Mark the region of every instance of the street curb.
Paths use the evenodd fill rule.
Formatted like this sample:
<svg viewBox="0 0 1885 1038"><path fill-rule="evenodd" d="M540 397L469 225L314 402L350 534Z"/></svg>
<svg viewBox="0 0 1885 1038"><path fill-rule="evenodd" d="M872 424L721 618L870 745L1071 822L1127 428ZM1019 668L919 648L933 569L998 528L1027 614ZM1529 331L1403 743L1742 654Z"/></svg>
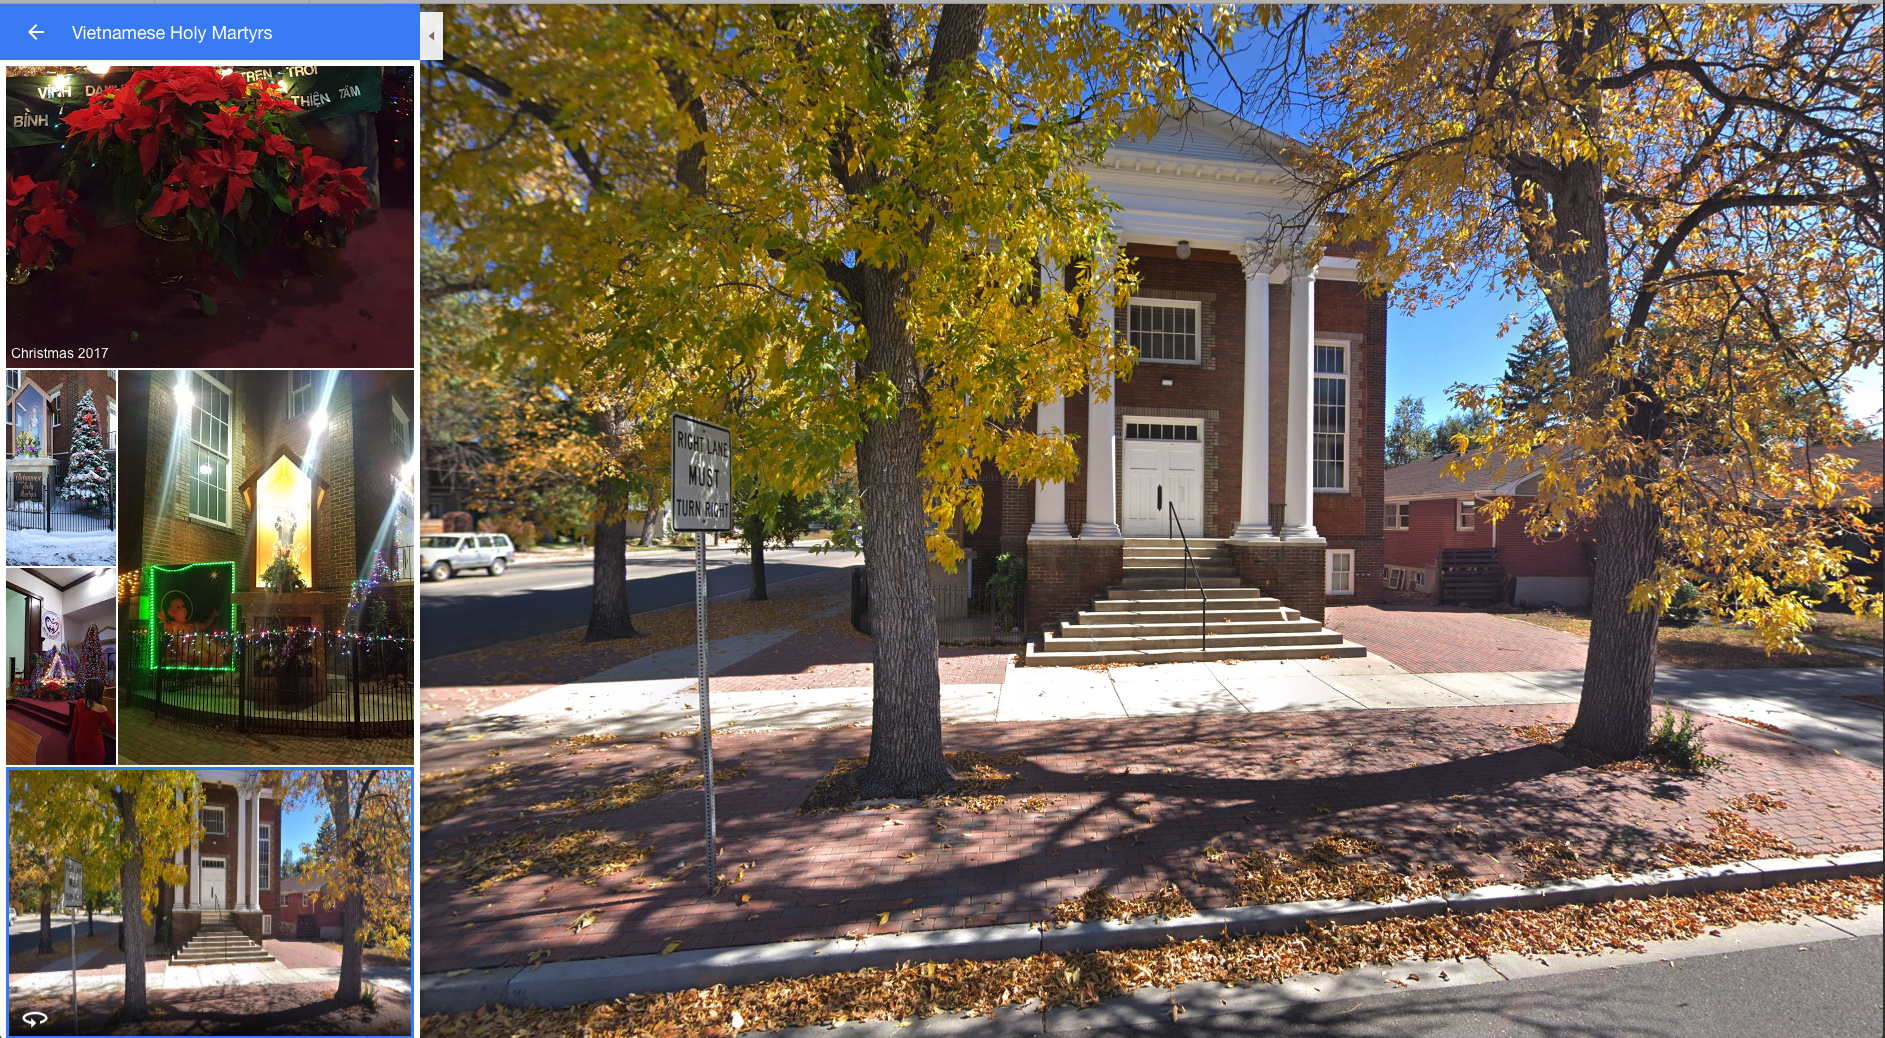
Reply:
<svg viewBox="0 0 1885 1038"><path fill-rule="evenodd" d="M1329 900L1208 910L1183 918L1073 924L1059 930L1016 924L876 936L859 940L830 939L548 963L533 967L499 967L451 975L425 973L419 982L422 1014L465 1012L490 1004L554 1008L642 993L761 982L928 961L1013 959L1043 953L1147 946L1216 936L1287 933L1310 926L1481 912L1761 888L1782 884L1876 874L1885 871L1885 851L1875 850L1735 862L1716 866L1667 869L1621 877L1607 875L1540 886L1493 885L1462 893L1386 903Z"/></svg>

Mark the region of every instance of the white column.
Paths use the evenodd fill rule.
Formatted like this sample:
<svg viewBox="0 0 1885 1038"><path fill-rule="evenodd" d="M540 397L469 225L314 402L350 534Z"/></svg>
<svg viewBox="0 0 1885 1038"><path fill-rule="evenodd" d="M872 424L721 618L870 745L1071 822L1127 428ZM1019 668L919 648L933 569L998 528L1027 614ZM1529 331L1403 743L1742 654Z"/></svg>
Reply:
<svg viewBox="0 0 1885 1038"><path fill-rule="evenodd" d="M247 813L247 798L238 789L236 846L238 850L233 865L235 888L238 892L241 903L239 907L243 909L250 907L247 900L247 886L243 879L243 859L246 855L243 849L247 847L244 839L246 831Z"/></svg>
<svg viewBox="0 0 1885 1038"><path fill-rule="evenodd" d="M1270 521L1269 481L1270 473L1270 285L1275 265L1268 247L1249 242L1243 256L1246 287L1244 340L1245 344L1240 519L1230 539L1242 543L1276 541Z"/></svg>
<svg viewBox="0 0 1885 1038"><path fill-rule="evenodd" d="M200 909L202 907L199 901L201 885L199 879L200 849L194 841L190 848L189 875L189 886L186 900L186 904Z"/></svg>
<svg viewBox="0 0 1885 1038"><path fill-rule="evenodd" d="M1121 531L1117 523L1117 492L1115 380L1110 369L1095 375L1088 386L1088 425L1086 470L1087 505L1080 539L1120 539ZM1114 334L1114 308L1109 300L1099 306L1098 320L1109 336Z"/></svg>
<svg viewBox="0 0 1885 1038"><path fill-rule="evenodd" d="M1312 402L1314 325L1315 262L1299 253L1291 265L1291 292L1289 374L1284 517L1283 540L1323 542L1313 523Z"/></svg>
<svg viewBox="0 0 1885 1038"><path fill-rule="evenodd" d="M180 910L185 908L184 894L185 888L181 883L173 886L172 908L176 910ZM180 848L175 855L175 863L180 866L185 865L185 852Z"/></svg>
<svg viewBox="0 0 1885 1038"><path fill-rule="evenodd" d="M263 824L261 817L261 801L259 793L251 801L255 815L251 841L250 898L251 907L261 909L259 878L263 863L260 838ZM271 832L269 842L271 856L279 838L279 834Z"/></svg>
<svg viewBox="0 0 1885 1038"><path fill-rule="evenodd" d="M1070 539L1071 535L1066 523L1066 484L1055 482L1037 482L1035 493L1035 510L1034 521L1028 535L1029 539ZM1037 406L1037 432L1045 434L1065 427L1065 397L1058 394L1050 401Z"/></svg>

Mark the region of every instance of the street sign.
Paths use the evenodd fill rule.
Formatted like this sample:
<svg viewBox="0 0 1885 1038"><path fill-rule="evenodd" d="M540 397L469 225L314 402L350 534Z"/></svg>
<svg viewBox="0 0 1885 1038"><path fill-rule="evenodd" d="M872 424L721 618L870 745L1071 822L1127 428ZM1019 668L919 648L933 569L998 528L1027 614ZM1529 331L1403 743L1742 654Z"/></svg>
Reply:
<svg viewBox="0 0 1885 1038"><path fill-rule="evenodd" d="M732 528L730 503L731 493L731 430L677 413L672 415L673 476L672 486L674 530L697 532L729 532ZM695 537L696 657L705 829L706 878L710 892L717 890L717 819L712 744L712 727L708 672L706 549L705 538Z"/></svg>
<svg viewBox="0 0 1885 1038"><path fill-rule="evenodd" d="M729 429L676 413L672 417L672 523L675 530L681 532L730 532L733 527L731 508L731 433Z"/></svg>
<svg viewBox="0 0 1885 1038"><path fill-rule="evenodd" d="M78 909L84 906L83 878L82 865L77 859L68 856L64 859L65 867L62 907L69 909Z"/></svg>

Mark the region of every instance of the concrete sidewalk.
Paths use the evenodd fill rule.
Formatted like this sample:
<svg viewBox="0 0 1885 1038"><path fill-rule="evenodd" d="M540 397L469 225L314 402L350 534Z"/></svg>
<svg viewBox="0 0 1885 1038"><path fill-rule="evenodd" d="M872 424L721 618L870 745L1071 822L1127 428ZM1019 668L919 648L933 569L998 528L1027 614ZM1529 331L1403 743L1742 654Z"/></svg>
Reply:
<svg viewBox="0 0 1885 1038"><path fill-rule="evenodd" d="M1372 655L1356 659L1183 663L1097 668L1018 667L1009 659L999 682L943 683L943 721L948 724L1368 709L1423 709L1472 706L1571 704L1578 700L1583 674L1576 670L1413 674L1384 658ZM1657 699L1667 705L1774 725L1805 744L1885 767L1885 726L1880 710L1848 697L1878 693L1879 671L1861 668L1702 670L1663 669L1658 672ZM427 739L567 737L586 733L646 737L698 726L692 647L688 646L653 654L574 684L565 684L479 709L427 735ZM803 687L795 674L780 674L769 680L743 675L736 690L713 695L713 724L750 729L822 728L871 723L871 686ZM722 672L788 639L792 631L762 631L713 642L709 672Z"/></svg>
<svg viewBox="0 0 1885 1038"><path fill-rule="evenodd" d="M288 968L275 963L233 963L196 967L172 967L146 973L147 990L170 991L256 985L338 983L340 967ZM70 992L72 983L70 972L41 972L9 976L8 986L9 996L15 998L36 994ZM362 972L364 981L391 991L410 993L412 971L383 967L369 967ZM80 992L120 991L124 985L123 971L119 968L104 974L80 975L78 985Z"/></svg>

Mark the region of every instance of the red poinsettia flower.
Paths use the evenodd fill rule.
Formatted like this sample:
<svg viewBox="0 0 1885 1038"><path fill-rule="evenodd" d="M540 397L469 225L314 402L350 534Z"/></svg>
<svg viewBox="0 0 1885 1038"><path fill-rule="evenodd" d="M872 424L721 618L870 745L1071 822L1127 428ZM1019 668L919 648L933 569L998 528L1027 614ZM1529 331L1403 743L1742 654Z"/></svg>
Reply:
<svg viewBox="0 0 1885 1038"><path fill-rule="evenodd" d="M275 155L292 160L297 157L296 149L292 141L282 135L264 131L261 151L262 155Z"/></svg>
<svg viewBox="0 0 1885 1038"><path fill-rule="evenodd" d="M7 246L15 250L21 266L32 269L50 265L55 244L75 247L83 243L81 229L95 226L90 214L77 204L77 193L54 181L37 181L29 176L20 176L9 181L7 187Z"/></svg>
<svg viewBox="0 0 1885 1038"><path fill-rule="evenodd" d="M220 109L206 119L206 127L210 133L228 140L250 140L256 136L255 131L250 127L248 117L238 109L231 107Z"/></svg>
<svg viewBox="0 0 1885 1038"><path fill-rule="evenodd" d="M256 108L258 115L274 112L297 113L303 110L298 104L281 92L280 87L274 82L263 80L250 85L251 93L256 96Z"/></svg>
<svg viewBox="0 0 1885 1038"><path fill-rule="evenodd" d="M225 215L233 211L252 183L253 166L258 156L257 152L242 150L235 141L229 141L220 149L200 149L192 155L195 161L189 173L189 182L208 191L219 184L227 186L223 211Z"/></svg>
<svg viewBox="0 0 1885 1038"><path fill-rule="evenodd" d="M89 142L104 132L123 115L123 111L112 103L110 94L101 94L95 96L89 105L66 114L65 120L70 128L68 136L84 136Z"/></svg>

